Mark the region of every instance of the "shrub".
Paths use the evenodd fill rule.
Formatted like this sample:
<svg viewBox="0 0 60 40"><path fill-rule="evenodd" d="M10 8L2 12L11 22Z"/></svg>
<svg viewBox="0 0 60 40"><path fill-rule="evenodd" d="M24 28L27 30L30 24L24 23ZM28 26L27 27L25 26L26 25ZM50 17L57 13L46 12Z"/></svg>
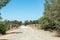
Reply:
<svg viewBox="0 0 60 40"><path fill-rule="evenodd" d="M47 30L57 30L57 27L55 21L53 21L48 18L44 16L40 18L39 21L40 24L42 29Z"/></svg>
<svg viewBox="0 0 60 40"><path fill-rule="evenodd" d="M0 24L0 33L2 34L6 34L6 32L7 28L5 24Z"/></svg>

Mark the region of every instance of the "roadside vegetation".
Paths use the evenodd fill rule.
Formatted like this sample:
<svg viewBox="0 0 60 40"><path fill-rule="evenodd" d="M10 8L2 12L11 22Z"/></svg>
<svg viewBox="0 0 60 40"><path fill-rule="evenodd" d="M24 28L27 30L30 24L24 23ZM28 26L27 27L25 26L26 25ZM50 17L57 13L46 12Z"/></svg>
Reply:
<svg viewBox="0 0 60 40"><path fill-rule="evenodd" d="M23 25L28 26L34 28L39 29L40 27L38 20L26 20L23 24Z"/></svg>
<svg viewBox="0 0 60 40"><path fill-rule="evenodd" d="M0 13L0 33L2 34L6 34L7 26L7 24L6 23L2 21L1 12ZM0 12L2 8L7 5L10 1L11 0L0 0Z"/></svg>
<svg viewBox="0 0 60 40"><path fill-rule="evenodd" d="M3 19L1 15L2 13L1 14L1 9L7 5L11 0L0 0L0 34L6 34L6 30L7 31L13 28L16 28L22 25L22 21L18 21L16 20L12 21L6 20L3 21Z"/></svg>
<svg viewBox="0 0 60 40"><path fill-rule="evenodd" d="M17 20L14 20L14 21L4 20L3 22L2 19L3 19L0 12L0 32L1 34L6 34L6 31L10 30L11 28L13 28L13 27L17 26L16 29L18 26L21 26L22 24L26 26L26 25L32 25L32 24L35 25L35 27L38 27L39 28L40 27L41 29L44 29L44 30L49 30L49 31L57 31L60 34L60 0L45 0L45 2L44 2L44 15L39 19L38 20L33 20L33 21L32 20L29 21L27 20L23 24L22 21L17 21ZM6 6L11 0L0 0L0 11L3 7ZM38 25L41 25L39 27L37 26L36 25L38 24ZM12 25L10 26L10 25ZM11 27L12 26L12 27Z"/></svg>
<svg viewBox="0 0 60 40"><path fill-rule="evenodd" d="M39 22L41 26L40 27L45 30L54 31L58 31L56 32L60 33L60 0L45 0L44 6L45 10L44 8L44 14L39 20Z"/></svg>
<svg viewBox="0 0 60 40"><path fill-rule="evenodd" d="M22 21L13 20L15 21L4 20L5 21L0 21L0 34L6 34L6 31L13 29L17 29L18 27L22 25Z"/></svg>

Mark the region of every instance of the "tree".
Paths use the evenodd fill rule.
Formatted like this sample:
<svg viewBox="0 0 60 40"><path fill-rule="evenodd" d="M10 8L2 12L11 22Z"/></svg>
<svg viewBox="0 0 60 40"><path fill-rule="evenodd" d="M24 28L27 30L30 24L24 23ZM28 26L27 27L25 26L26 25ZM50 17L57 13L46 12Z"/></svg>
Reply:
<svg viewBox="0 0 60 40"><path fill-rule="evenodd" d="M19 25L22 25L22 21L21 22L20 20Z"/></svg>
<svg viewBox="0 0 60 40"><path fill-rule="evenodd" d="M0 0L0 11L1 13L1 9L5 6L7 5L5 4L7 4L11 1L9 0ZM0 19L2 19L1 14L0 12Z"/></svg>
<svg viewBox="0 0 60 40"><path fill-rule="evenodd" d="M50 27L48 28L54 30L57 28L57 31L59 29L60 31L60 0L45 0L45 6L44 4L45 7L44 12L44 16L40 19L40 23L46 26L46 27ZM47 21L48 25L46 23Z"/></svg>
<svg viewBox="0 0 60 40"><path fill-rule="evenodd" d="M0 21L0 33L2 34L6 34L7 28L7 24L4 22L2 22ZM7 2L8 4L10 0L0 0L0 10L1 12L2 7L6 6ZM1 14L0 12L0 20L2 19Z"/></svg>
<svg viewBox="0 0 60 40"><path fill-rule="evenodd" d="M24 23L24 25L29 25L29 21L27 19Z"/></svg>
<svg viewBox="0 0 60 40"><path fill-rule="evenodd" d="M10 2L10 0L0 0L0 9L5 6L6 6L6 4Z"/></svg>
<svg viewBox="0 0 60 40"><path fill-rule="evenodd" d="M3 18L1 16L1 12L0 15L0 22Z"/></svg>

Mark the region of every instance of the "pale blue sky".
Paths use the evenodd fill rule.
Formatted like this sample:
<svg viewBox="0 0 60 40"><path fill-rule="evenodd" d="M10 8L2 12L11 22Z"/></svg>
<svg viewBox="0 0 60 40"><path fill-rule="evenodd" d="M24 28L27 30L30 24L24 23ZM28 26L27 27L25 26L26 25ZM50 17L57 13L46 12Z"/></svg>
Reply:
<svg viewBox="0 0 60 40"><path fill-rule="evenodd" d="M4 19L9 20L17 20L21 21L28 20L36 20L42 16L43 15L44 7L44 0L12 0L6 5L8 6L3 7L1 11L3 19L6 20Z"/></svg>

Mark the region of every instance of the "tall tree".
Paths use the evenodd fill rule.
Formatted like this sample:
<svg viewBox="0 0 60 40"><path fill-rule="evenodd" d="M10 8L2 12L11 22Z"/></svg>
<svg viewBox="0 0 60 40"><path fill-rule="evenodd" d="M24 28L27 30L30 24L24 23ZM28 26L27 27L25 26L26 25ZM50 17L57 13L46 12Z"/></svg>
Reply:
<svg viewBox="0 0 60 40"><path fill-rule="evenodd" d="M8 4L10 0L0 0L0 21L2 19L1 14L1 8L5 6L6 6L7 2Z"/></svg>
<svg viewBox="0 0 60 40"><path fill-rule="evenodd" d="M7 2L8 4L10 0L0 0L0 9L5 6L6 6Z"/></svg>
<svg viewBox="0 0 60 40"><path fill-rule="evenodd" d="M42 20L45 21L43 24L44 24L44 26L49 27L49 28L52 28L52 29L56 27L56 28L60 29L60 0L45 0L45 10L44 10L44 16L43 16L43 19L42 18L40 19L41 21L40 22L42 22ZM46 24L47 21L48 25ZM41 20L42 19L42 20Z"/></svg>

